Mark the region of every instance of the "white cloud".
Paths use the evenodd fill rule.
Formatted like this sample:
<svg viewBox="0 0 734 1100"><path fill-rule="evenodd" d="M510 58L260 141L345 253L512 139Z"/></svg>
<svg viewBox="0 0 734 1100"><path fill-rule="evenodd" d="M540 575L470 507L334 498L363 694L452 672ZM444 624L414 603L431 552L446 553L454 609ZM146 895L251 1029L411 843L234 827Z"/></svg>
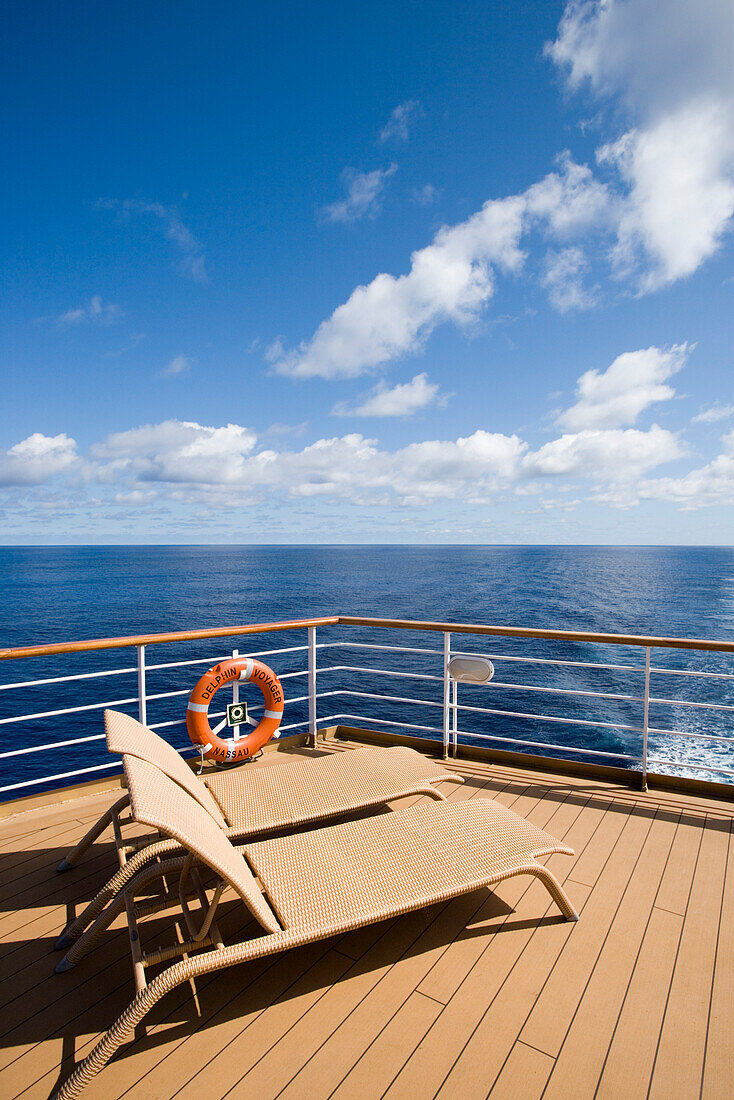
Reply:
<svg viewBox="0 0 734 1100"><path fill-rule="evenodd" d="M456 496L471 502L485 500L513 483L519 473L521 459L528 446L516 435L509 436L479 430L467 437L461 437L455 441L434 440L412 444L394 453L389 463L393 489L409 502L417 502Z"/></svg>
<svg viewBox="0 0 734 1100"><path fill-rule="evenodd" d="M162 371L163 375L172 376L180 375L190 370L193 361L190 356L178 355L171 360Z"/></svg>
<svg viewBox="0 0 734 1100"><path fill-rule="evenodd" d="M601 430L589 429L567 434L540 447L538 451L525 457L523 464L524 471L529 477L542 476L588 477L613 483L634 480L642 473L656 466L682 457L686 452L675 434L654 425L647 432L634 429L620 430Z"/></svg>
<svg viewBox="0 0 734 1100"><path fill-rule="evenodd" d="M640 499L672 502L687 510L691 510L716 505L734 505L734 431L723 437L723 450L713 461L678 478L660 478L642 482L637 488L637 494Z"/></svg>
<svg viewBox="0 0 734 1100"><path fill-rule="evenodd" d="M423 113L420 102L415 100L408 100L397 106L391 113L389 120L380 132L379 139L382 144L391 140L398 142L407 141L410 135L410 128L414 121L421 117Z"/></svg>
<svg viewBox="0 0 734 1100"><path fill-rule="evenodd" d="M420 347L437 324L448 319L462 325L473 318L493 293L494 285L490 264L494 263L515 270L523 258L519 248L524 203L520 198L486 203L481 211L465 222L439 231L430 245L412 254L410 273L398 277L381 273L368 285L355 288L348 300L320 325L312 339L291 353L286 352L274 363L277 371L296 377L353 377Z"/></svg>
<svg viewBox="0 0 734 1100"><path fill-rule="evenodd" d="M615 207L615 199L605 184L596 179L588 165L576 163L567 151L556 158L558 170L549 173L541 180L529 187L524 195L529 222L538 221L554 236L562 240L575 233L602 228L613 222Z"/></svg>
<svg viewBox="0 0 734 1100"><path fill-rule="evenodd" d="M717 403L701 411L691 419L693 423L711 423L726 419L734 415L734 404L724 404Z"/></svg>
<svg viewBox="0 0 734 1100"><path fill-rule="evenodd" d="M74 439L63 433L50 437L37 432L4 451L0 450L0 485L7 486L40 484L75 465L78 460L77 445Z"/></svg>
<svg viewBox="0 0 734 1100"><path fill-rule="evenodd" d="M95 295L86 303L80 306L66 311L54 318L46 317L40 319L44 321L54 320L61 326L74 326L84 324L100 324L104 325L114 323L122 317L123 311L119 305L109 302L105 303L100 296Z"/></svg>
<svg viewBox="0 0 734 1100"><path fill-rule="evenodd" d="M635 277L641 291L650 291L691 273L718 248L734 214L734 40L734 7L729 0L668 0L662 9L659 0L573 0L565 9L557 39L546 48L553 60L566 70L569 86L575 90L586 84L599 96L620 98L634 127L599 150L600 163L615 166L628 188L619 205L618 242L612 256L621 277Z"/></svg>
<svg viewBox="0 0 734 1100"><path fill-rule="evenodd" d="M420 187L413 188L411 192L411 197L416 204L423 206L428 206L433 204L438 199L439 195L438 189L428 182Z"/></svg>
<svg viewBox="0 0 734 1100"><path fill-rule="evenodd" d="M659 483L641 481L642 474L682 456L684 449L675 435L654 425L650 430L586 430L551 440L533 452L521 437L479 430L457 439L428 439L391 450L358 433L319 439L298 450L259 449L254 431L236 424L217 427L172 420L112 434L94 446L83 460L78 456L75 442L64 435L50 438L37 433L0 456L0 479L7 487L38 484L64 471L74 507L90 503L78 494L95 479L108 503L128 508L146 507L156 500L158 509L178 503L216 512L236 503L241 508L267 500L272 508L288 498L328 500L377 507L394 505L417 506L448 499L468 505L484 504L515 495L540 495L552 480L554 494L567 492L578 499L578 479L589 479L596 499L628 504L637 492L673 492ZM734 465L732 456L717 463ZM688 498L685 487L677 495Z"/></svg>
<svg viewBox="0 0 734 1100"><path fill-rule="evenodd" d="M563 156L557 170L521 195L489 201L466 221L439 230L431 244L413 253L409 273L398 277L382 273L365 286L361 286L319 326L311 340L302 342L297 349L288 353L278 340L269 350L268 359L278 372L296 377L353 377L420 349L438 324L449 321L462 326L475 320L495 292L494 268L517 272L525 257L519 245L524 231L532 225L541 225L549 234L563 236L605 216L610 199L605 188L595 180L588 169Z"/></svg>
<svg viewBox="0 0 734 1100"><path fill-rule="evenodd" d="M97 208L113 210L124 216L136 215L149 215L156 219L164 236L175 246L180 256L179 267L181 273L197 282L204 283L208 282L205 257L203 247L183 221L175 209L161 203L142 200L128 200L100 199L97 203Z"/></svg>
<svg viewBox="0 0 734 1100"><path fill-rule="evenodd" d="M734 77L731 64L731 44L734 31L734 14L729 0L700 0L694 6L686 0L666 0L664 7L656 0L572 0L566 6L559 27L558 38L545 49L558 66L566 67L570 88L577 89L587 81L595 92L603 96L620 95L629 111L640 115L659 116L702 93L713 92L726 96L734 93Z"/></svg>
<svg viewBox="0 0 734 1100"><path fill-rule="evenodd" d="M115 503L128 506L136 507L149 505L158 498L158 493L154 490L146 491L138 489L127 492L122 492L116 493L113 499Z"/></svg>
<svg viewBox="0 0 734 1100"><path fill-rule="evenodd" d="M566 248L558 252L550 250L546 256L541 284L548 290L550 301L559 312L564 313L575 309L579 310L592 308L598 302L598 288L586 289L582 283L589 269L589 263L581 248L575 246Z"/></svg>
<svg viewBox="0 0 734 1100"><path fill-rule="evenodd" d="M557 417L558 424L571 430L594 428L617 428L634 424L644 409L655 403L673 398L676 392L664 383L684 366L690 350L688 344L675 345L667 350L654 347L624 353L616 358L606 371L589 370L578 379L576 403Z"/></svg>
<svg viewBox="0 0 734 1100"><path fill-rule="evenodd" d="M715 102L704 102L685 107L646 130L631 131L616 142L599 150L600 162L615 165L630 187L629 197L622 210L618 232L618 242L611 256L621 277L637 276L641 291L651 291L693 273L718 247L734 213L734 141L731 134L734 114ZM646 267L646 257L650 257L652 263Z"/></svg>
<svg viewBox="0 0 734 1100"><path fill-rule="evenodd" d="M338 403L332 410L332 415L372 417L407 417L435 402L439 393L439 386L429 381L425 373L417 374L409 383L399 384L391 388L382 382L363 399L351 406L347 403Z"/></svg>
<svg viewBox="0 0 734 1100"><path fill-rule="evenodd" d="M371 172L361 173L351 168L346 168L342 173L342 179L347 191L346 198L324 207L321 212L325 221L346 223L355 221L363 217L375 217L381 208L380 201L385 188L386 181L397 171L397 165L392 164L384 169L377 169Z"/></svg>
<svg viewBox="0 0 734 1100"><path fill-rule="evenodd" d="M92 449L92 454L101 464L101 475L111 481L127 471L140 481L187 482L207 484L227 484L241 479L246 456L254 449L256 435L248 429L232 423L220 428L202 426L195 422L169 420L156 425L149 425L113 434Z"/></svg>

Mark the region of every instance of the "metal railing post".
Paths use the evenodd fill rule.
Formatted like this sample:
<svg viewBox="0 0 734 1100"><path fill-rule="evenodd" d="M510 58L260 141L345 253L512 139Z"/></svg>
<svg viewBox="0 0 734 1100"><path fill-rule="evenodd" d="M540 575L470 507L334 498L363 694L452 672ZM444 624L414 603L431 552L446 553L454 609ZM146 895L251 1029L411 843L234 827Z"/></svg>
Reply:
<svg viewBox="0 0 734 1100"><path fill-rule="evenodd" d="M650 647L646 647L645 652L645 667L643 725L642 766L642 790L647 792L648 743L649 708L650 696L650 673L651 651Z"/></svg>
<svg viewBox="0 0 734 1100"><path fill-rule="evenodd" d="M145 647L144 644L137 647L137 678L138 700L138 710L139 720L142 725L147 725L146 690Z"/></svg>
<svg viewBox="0 0 734 1100"><path fill-rule="evenodd" d="M450 711L450 695L451 689L449 667L451 648L451 636L450 632L444 632L443 637L444 641L443 654L443 758L447 760L449 753L449 739L450 733L449 729L450 723L449 719Z"/></svg>
<svg viewBox="0 0 734 1100"><path fill-rule="evenodd" d="M232 684L232 700L234 704L239 703L239 680L234 680ZM237 724L232 726L232 734L234 741L240 738L240 725ZM232 656L233 660L237 659L239 655L239 649L232 649Z"/></svg>
<svg viewBox="0 0 734 1100"><path fill-rule="evenodd" d="M317 740L317 711L316 688L316 628L312 626L308 628L308 695L309 717L309 730L311 737L312 745L316 748Z"/></svg>
<svg viewBox="0 0 734 1100"><path fill-rule="evenodd" d="M458 681L454 680L452 682L452 723L453 745L453 757L457 757L458 737Z"/></svg>

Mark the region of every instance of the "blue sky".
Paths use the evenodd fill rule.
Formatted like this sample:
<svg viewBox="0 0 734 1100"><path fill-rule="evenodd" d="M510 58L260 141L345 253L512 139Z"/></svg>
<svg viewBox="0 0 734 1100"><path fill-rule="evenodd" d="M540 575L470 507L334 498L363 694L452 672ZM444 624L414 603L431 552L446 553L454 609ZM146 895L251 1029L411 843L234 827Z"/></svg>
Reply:
<svg viewBox="0 0 734 1100"><path fill-rule="evenodd" d="M587 3L300 5L7 3L0 65L3 105L0 350L6 405L0 428L0 502L5 542L366 542L733 543L734 423L732 220L734 213L734 10L728 0L593 0Z"/></svg>

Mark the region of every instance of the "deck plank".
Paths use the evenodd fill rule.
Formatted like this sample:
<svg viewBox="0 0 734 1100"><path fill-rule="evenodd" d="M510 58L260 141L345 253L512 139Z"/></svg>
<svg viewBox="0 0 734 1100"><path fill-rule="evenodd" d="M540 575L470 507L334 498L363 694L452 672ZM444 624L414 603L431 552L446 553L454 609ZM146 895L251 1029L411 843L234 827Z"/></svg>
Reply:
<svg viewBox="0 0 734 1100"><path fill-rule="evenodd" d="M578 925L580 934L574 936L572 949L566 948L561 956L562 962L553 969L520 1034L524 1042L554 1057L558 1055L562 1043L613 920L622 894L629 881L651 826L648 814L635 811L627 816L624 826L593 888L584 908L584 920ZM575 867L571 873L571 883L575 874Z"/></svg>
<svg viewBox="0 0 734 1100"><path fill-rule="evenodd" d="M653 908L642 946L602 1071L595 1100L619 1100L620 1096L646 1096L650 1080L683 922L682 916L663 909Z"/></svg>
<svg viewBox="0 0 734 1100"><path fill-rule="evenodd" d="M394 1016L386 1021L378 1036L367 1048L364 1053L338 1087L331 1094L324 1090L318 1079L314 1080L312 1087L298 1088L298 1076L292 1083L292 1088L281 1094L284 1098L289 1095L318 1100L330 1094L331 1100L367 1100L382 1095L402 1066L408 1056L421 1041L441 1011L442 1006L421 994L414 991ZM328 1090L330 1082L325 1082Z"/></svg>
<svg viewBox="0 0 734 1100"><path fill-rule="evenodd" d="M338 956L347 967L339 980L326 989L288 1029L272 1027L267 1020L254 1047L251 1036L243 1037L241 1059L233 1058L224 1066L211 1064L196 1075L180 1094L182 1100L197 1100L202 1095L222 1095L231 1088L231 1097L275 1096L288 1084L305 1063L331 1035L337 1025L350 1014L385 975L393 964L411 945L436 915L434 908L406 915L393 926L390 935L385 936L357 963L350 966L345 956Z"/></svg>
<svg viewBox="0 0 734 1100"><path fill-rule="evenodd" d="M620 1013L675 834L675 824L667 819L656 819L651 826L643 849L615 915L610 929L554 1066L545 1094L546 1100L557 1100L561 1097L578 1100L594 1095L609 1046L609 1038ZM657 1042L657 1030L654 1026L648 1030L649 1042Z"/></svg>
<svg viewBox="0 0 734 1100"><path fill-rule="evenodd" d="M726 877L721 912L707 1041L702 1100L729 1100L734 1080L734 1039L732 1031L732 1021L734 1017L734 873L734 833L730 833Z"/></svg>
<svg viewBox="0 0 734 1100"><path fill-rule="evenodd" d="M650 1100L668 1100L670 1096L698 1097L701 1089L716 948L729 840L729 826L724 830L719 823L708 822L704 831L684 923L649 1093Z"/></svg>
<svg viewBox="0 0 734 1100"><path fill-rule="evenodd" d="M514 1045L507 1061L489 1094L493 1100L530 1100L540 1100L547 1081L554 1064L553 1059L518 1040Z"/></svg>
<svg viewBox="0 0 734 1100"><path fill-rule="evenodd" d="M418 987L421 992L443 1003L447 1004L488 945L480 935L468 934L459 937L445 954L434 966ZM476 925L508 916L515 899L519 899L530 885L528 879L517 878L502 884L496 893L492 892L477 917ZM553 804L543 802L527 815L527 819L542 828L551 827L555 812ZM566 840L564 825L562 818L554 829L554 834ZM568 857L564 857L564 862L568 864ZM573 840L567 842L573 847Z"/></svg>
<svg viewBox="0 0 734 1100"><path fill-rule="evenodd" d="M428 976L434 980L421 983L418 990L431 996L431 990L447 998L447 1006L421 1045L407 1062L385 1095L392 1099L437 1094L488 1005L505 980L535 930L542 930L539 921L550 908L546 891L538 882L530 883L519 877L503 884L502 902L493 893L472 924ZM571 846L581 851L599 823L594 816L583 820L579 814L562 837ZM549 859L549 865L556 861L555 871L562 883L570 872L573 858L557 855ZM542 928L543 933L555 932L562 927L566 936L574 926L566 921L561 924Z"/></svg>
<svg viewBox="0 0 734 1100"><path fill-rule="evenodd" d="M454 899L437 914L436 918L377 984L331 1034L327 1042L294 1077L281 1095L282 1100L298 1100L299 1096L327 1096L337 1089L390 1019L399 1015L425 975L451 942L473 918L484 897L483 892ZM428 1010L423 1002L429 1002L435 1007L434 1018L443 1007L436 1002L420 995L422 999L416 1002L423 1018L427 1018ZM412 1050L405 1050L405 1057L385 1082L387 1088ZM433 1021L429 1020L426 1031Z"/></svg>

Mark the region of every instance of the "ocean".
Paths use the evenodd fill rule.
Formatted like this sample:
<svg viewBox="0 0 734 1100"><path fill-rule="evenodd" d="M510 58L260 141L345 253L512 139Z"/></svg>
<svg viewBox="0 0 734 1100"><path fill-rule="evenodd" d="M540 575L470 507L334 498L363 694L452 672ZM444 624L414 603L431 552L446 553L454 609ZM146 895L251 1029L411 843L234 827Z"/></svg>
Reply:
<svg viewBox="0 0 734 1100"><path fill-rule="evenodd" d="M515 546L108 546L104 547L25 547L0 549L0 647L341 614L621 633L734 640L734 551L726 548ZM465 712L459 726L469 740L482 733L498 748L518 748L517 738L567 747L549 754L582 759L590 749L609 754L597 761L633 768L641 749L641 735L622 726L640 726L644 654L633 647L453 636L457 649L491 654L496 666L495 683L487 687L461 686L461 704L543 715L544 721ZM105 764L108 760L103 740L17 756L17 749L101 734L101 709L74 715L59 715L3 725L0 787ZM319 650L318 665L359 665L365 672L322 672L319 692L353 690L441 702L441 683L387 677L368 671L374 667L441 675L441 654L402 654L339 647ZM135 676L128 672L116 677L0 691L0 719L135 697ZM0 662L0 685L109 669L133 669L134 649ZM376 719L376 728L391 729L390 722L440 727L440 708L335 694L319 700L319 717L341 713ZM673 762L658 769L721 779L722 774L689 770L692 765L734 768L734 748L721 742L650 735L650 754ZM237 645L243 653L305 644L305 631L252 638L149 647L145 657L150 665L211 656L212 663ZM692 733L734 737L734 712L653 704L650 725ZM654 696L734 707L734 681L653 675ZM318 642L347 641L441 650L442 635L340 627L319 630ZM666 650L653 652L653 666L734 674L731 656ZM150 701L147 721L175 723L161 731L179 748L187 744L184 696ZM189 690L208 665L187 668L150 670L147 681L149 694ZM633 666L615 671L510 662L512 656ZM264 658L280 674L305 668L304 652ZM592 691L635 698L605 699L522 690L551 686L568 691ZM286 680L286 699L306 694L305 676ZM306 719L306 703L294 702L285 710L288 724ZM2 799L44 789L43 783L0 793ZM607 723L603 726L572 726L566 718ZM120 708L136 714L135 703L119 703ZM51 784L79 781L79 775Z"/></svg>

